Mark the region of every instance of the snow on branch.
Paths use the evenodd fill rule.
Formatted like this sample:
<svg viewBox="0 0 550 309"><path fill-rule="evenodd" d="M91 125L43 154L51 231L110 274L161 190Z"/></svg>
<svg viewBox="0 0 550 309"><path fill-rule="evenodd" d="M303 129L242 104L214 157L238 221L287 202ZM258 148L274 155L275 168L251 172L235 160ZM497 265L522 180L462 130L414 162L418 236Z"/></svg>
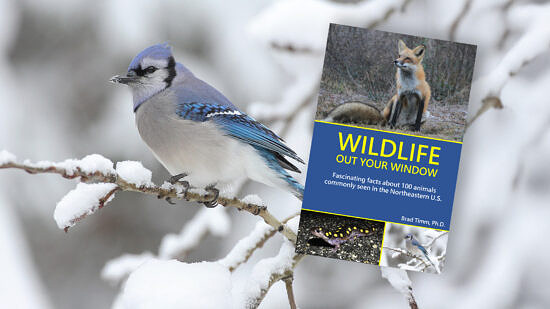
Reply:
<svg viewBox="0 0 550 309"><path fill-rule="evenodd" d="M16 160L16 156L4 150L3 150L1 151L0 152L0 165L6 165L4 164L14 163Z"/></svg>
<svg viewBox="0 0 550 309"><path fill-rule="evenodd" d="M93 187L81 186L74 190L57 205L63 208L61 219L70 217L77 220L63 221L65 230L112 199L113 194L117 191L124 191L139 192L172 199L184 199L195 202L203 203L212 200L210 196L201 189L191 188L184 197L182 193L183 187L178 184L173 185L166 182L160 187L151 182L151 172L145 168L138 162L125 161L117 164L117 170L114 169L111 161L98 154L89 155L80 160L71 159L59 163L46 161L34 163L27 160L22 163L16 163L15 156L3 150L0 154L0 169L14 168L23 170L31 174L44 173L53 173L69 179L79 178L82 183L95 183L110 184L110 186L99 186L103 189L100 193L105 193L104 197L99 197L99 187ZM219 196L218 203L226 207L232 207L262 217L264 221L282 234L294 244L296 241L296 233L291 230L277 219L268 211L266 206L250 203L234 198ZM79 203L84 203L84 194L87 202L86 207L82 204L71 207L69 202L73 202L80 196ZM68 213L70 209L74 213Z"/></svg>
<svg viewBox="0 0 550 309"><path fill-rule="evenodd" d="M422 256L416 254L406 249L384 246L383 249L395 252L391 256L392 258L396 258L402 255L412 258L405 264L399 264L399 268L409 270L419 271L423 272L430 267L433 267L437 273L440 273L440 262L445 260L446 256L446 252L444 251L438 256L429 258L429 260ZM434 252L433 247L437 240L447 235L448 235L448 231L432 231L434 234L427 237L431 238L430 241L422 245L430 253Z"/></svg>
<svg viewBox="0 0 550 309"><path fill-rule="evenodd" d="M412 283L408 276L406 271L402 269L381 266L381 273L383 278L387 279L394 289L401 293L406 299L411 309L419 309L415 299L412 289Z"/></svg>
<svg viewBox="0 0 550 309"><path fill-rule="evenodd" d="M529 63L542 54L548 51L550 44L550 27L548 27L548 21L550 18L550 4L545 5L523 5L510 10L508 17L512 27L521 28L526 27L525 31L518 41L508 50L501 61L491 72L476 83L481 92L481 99L482 105L467 124L468 128L478 117L491 108L501 109L503 105L500 97L502 90L508 81L517 74Z"/></svg>
<svg viewBox="0 0 550 309"><path fill-rule="evenodd" d="M229 268L230 271L234 271L240 265L247 262L254 252L265 244L265 242L275 235L276 231L270 226L261 221L259 221L249 235L240 240L224 258L218 261L221 264ZM298 217L299 213L293 215L282 221L282 223L286 223L291 219Z"/></svg>
<svg viewBox="0 0 550 309"><path fill-rule="evenodd" d="M266 102L253 102L248 109L248 112L258 120L270 122L277 121L281 121L285 123L291 123L294 117L302 110L308 106L316 97L316 91L318 87L321 74L320 69L319 71L299 78L290 86L285 90L280 101L276 103Z"/></svg>
<svg viewBox="0 0 550 309"><path fill-rule="evenodd" d="M293 275L293 270L304 256L299 254L295 253L295 248L293 244L286 240L285 240L279 252L276 256L259 261L254 267L251 275L247 283L245 294L245 303L247 308L254 308L258 307L273 284L281 280Z"/></svg>
<svg viewBox="0 0 550 309"><path fill-rule="evenodd" d="M120 189L116 184L110 183L94 183L90 184L86 183L79 183L76 188L72 190L57 203L54 213L54 219L60 229L64 229L66 231L73 226L79 221L88 215L93 214L97 209L101 208L115 197L115 192Z"/></svg>
<svg viewBox="0 0 550 309"><path fill-rule="evenodd" d="M259 221L249 235L239 241L225 257L217 262L227 267L230 271L234 271L241 264L246 262L257 248L263 247L264 243L275 234L275 230L270 226L261 221Z"/></svg>
<svg viewBox="0 0 550 309"><path fill-rule="evenodd" d="M396 253L391 258L395 258L401 254L405 255L412 258L411 262L415 260L419 261L420 265L430 266L423 258L413 253L408 250L403 249L384 246L383 249L394 251ZM406 267L407 266L406 268L410 268L410 270L417 270L415 265L414 267L409 267L407 263ZM400 264L400 268L401 267L405 265Z"/></svg>
<svg viewBox="0 0 550 309"><path fill-rule="evenodd" d="M276 2L256 16L249 25L249 31L254 37L275 49L287 52L301 52L322 54L324 51L329 23L336 23L367 27L373 27L386 20L393 14L404 9L411 0L373 0L356 3L339 3L317 0L305 0L299 1L284 0Z"/></svg>
<svg viewBox="0 0 550 309"><path fill-rule="evenodd" d="M258 262L254 267L251 275L247 282L243 297L244 304L246 308L257 308L262 301L272 285L279 281L293 276L294 269L304 256L300 254L295 253L295 245L289 241L285 239L280 249L279 253L275 256L270 258L266 258ZM293 230L297 230L298 218L296 217L288 221L288 226L293 226Z"/></svg>

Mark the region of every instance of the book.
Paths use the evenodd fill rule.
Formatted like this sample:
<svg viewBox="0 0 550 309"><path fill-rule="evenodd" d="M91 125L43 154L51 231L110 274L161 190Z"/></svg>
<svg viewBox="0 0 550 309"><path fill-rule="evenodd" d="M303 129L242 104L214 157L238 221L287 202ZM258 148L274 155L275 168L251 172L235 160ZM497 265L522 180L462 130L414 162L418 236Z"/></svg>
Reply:
<svg viewBox="0 0 550 309"><path fill-rule="evenodd" d="M477 46L402 34L330 24L316 113L296 250L299 253L439 274L444 265L463 136L466 125L467 110Z"/></svg>

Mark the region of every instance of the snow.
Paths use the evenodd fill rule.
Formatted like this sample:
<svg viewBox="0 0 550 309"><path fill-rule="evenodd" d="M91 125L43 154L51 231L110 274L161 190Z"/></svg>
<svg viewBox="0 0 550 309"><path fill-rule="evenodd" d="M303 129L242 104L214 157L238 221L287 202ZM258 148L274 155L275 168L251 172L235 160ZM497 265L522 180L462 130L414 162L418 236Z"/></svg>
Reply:
<svg viewBox="0 0 550 309"><path fill-rule="evenodd" d="M3 165L11 163L15 163L16 159L16 156L9 152L5 150L1 150L3 151L0 151L0 165Z"/></svg>
<svg viewBox="0 0 550 309"><path fill-rule="evenodd" d="M79 183L76 188L72 190L57 203L54 213L54 218L57 224L60 229L66 229L74 225L78 221L84 217L94 213L99 208L101 203L100 200L104 198L111 191L118 187L116 184L108 183L94 183L96 184ZM103 203L105 205L114 198L114 194L111 194L109 198Z"/></svg>
<svg viewBox="0 0 550 309"><path fill-rule="evenodd" d="M299 225L299 221L300 217L298 216L295 217L291 219L286 223L287 227L295 233L297 233Z"/></svg>
<svg viewBox="0 0 550 309"><path fill-rule="evenodd" d="M115 259L108 261L104 267L101 272L101 278L106 281L114 285L120 282L128 276L143 264L148 261L154 258L154 255L150 252L145 252L139 255L133 254L125 254Z"/></svg>
<svg viewBox="0 0 550 309"><path fill-rule="evenodd" d="M74 175L78 171L88 174L100 173L106 175L114 175L115 171L113 168L113 162L110 160L98 154L90 154L81 159L68 159L62 162L54 162L42 160L34 163L27 159L22 163L31 167L42 168L56 167L54 168L65 170L67 175Z"/></svg>
<svg viewBox="0 0 550 309"><path fill-rule="evenodd" d="M253 267L252 273L246 284L243 292L238 294L241 299L237 300L243 303L242 307L246 307L252 301L259 298L262 293L262 291L268 288L271 279L273 275L281 275L288 271L292 270L293 259L296 254L294 245L289 241L285 239L278 254L274 257L262 259Z"/></svg>
<svg viewBox="0 0 550 309"><path fill-rule="evenodd" d="M161 189L166 190L170 190L174 188L174 185L169 182L165 181L164 181L162 185L160 187Z"/></svg>
<svg viewBox="0 0 550 309"><path fill-rule="evenodd" d="M85 173L92 174L97 172L105 175L109 175L114 174L113 163L112 161L98 154L93 154L85 156L81 161L76 161L75 167L79 167L81 171Z"/></svg>
<svg viewBox="0 0 550 309"><path fill-rule="evenodd" d="M380 268L383 278L387 279L394 289L395 289L404 295L408 295L410 291L411 285L412 284L405 270L391 267L385 267L381 266Z"/></svg>
<svg viewBox="0 0 550 309"><path fill-rule="evenodd" d="M242 263L246 260L247 256L253 248L257 246L269 233L273 232L273 228L267 224L263 221L258 221L255 227L249 235L241 239L224 258L218 261L222 265L233 268Z"/></svg>
<svg viewBox="0 0 550 309"><path fill-rule="evenodd" d="M357 26L365 26L383 18L390 9L398 10L405 1L401 0L376 0L366 1L356 4L346 4L315 0L283 0L278 1L256 16L249 25L249 32L257 39L267 45L274 43L280 46L291 45L298 49L314 50L322 53L325 47L329 23L342 23Z"/></svg>
<svg viewBox="0 0 550 309"><path fill-rule="evenodd" d="M177 46L177 58L199 74L201 78L218 87L244 110L247 102L266 102L249 107L258 118L286 117L309 94L302 76L315 75L323 62L306 69L303 63L314 57L321 59L327 26L321 22L332 21L347 24L363 24L372 20L370 15L386 13L376 7L367 14L358 10L363 4L383 2L367 0L357 4L335 4L328 1L279 1L244 4L187 6L184 11L176 1L169 1L169 6L126 0L98 6L101 19L93 19L83 29L98 30L100 42L89 41L111 57L93 57L94 49L56 49L56 53L29 49L14 61L19 48L8 45L25 40L24 31L18 31L20 15L26 11L24 1L17 10L0 10L5 31L0 36L1 88L4 95L0 120L2 143L20 157L59 158L106 149L112 158L140 158L146 150L134 125L129 90L85 82L70 87L59 97L57 87L67 74L52 74L68 62L89 63L91 68L123 72L132 56L141 49L159 40L159 33L182 33L172 29L177 22L159 23L158 16L187 16L184 36L169 39ZM545 308L550 301L546 288L550 269L547 257L549 249L544 240L549 231L548 184L550 147L546 123L549 110L547 90L550 80L547 62L548 48L547 31L550 18L539 18L546 10L544 5L532 6L526 1L516 1L505 7L506 0L472 1L472 7L458 27L456 40L479 45L475 77L491 76L489 85L474 84L472 91L481 93L477 100L472 96L470 116L489 91L500 93L505 109L488 111L469 128L464 144L452 226L453 234L449 249L447 273L443 277L415 274L414 291L421 308ZM94 304L108 302L111 295L97 282L99 269L87 266L100 265L102 253L72 261L81 271L71 273L72 267L41 270L42 281L29 265L34 261L43 261L37 265L66 265L69 258L74 260L75 242L86 243L91 251L130 250L124 241L112 242L113 233L71 235L74 241L58 242L55 252L34 249L19 254L27 237L30 245L51 244L51 238L44 232L33 233L48 206L68 191L68 182L54 175L32 176L23 173L4 173L2 187L6 194L6 204L20 207L1 224L6 253L2 263L8 274L2 299L23 306L36 307L34 288L19 283L26 279L37 285L45 281L57 307L72 307L82 301L82 290L93 296ZM298 266L295 283L298 303L301 307L336 307L342 303L351 308L407 308L375 267L326 259L309 257ZM411 1L403 12L398 10L376 29L448 39L448 28L465 0L453 1ZM138 240L132 232L133 225L125 224L117 237L130 237L135 246L147 247L164 230L182 228L165 216L174 210L158 209L154 214L127 206L126 218L153 233ZM307 158L312 122L312 104L297 115L283 137L301 157ZM268 205L276 218L284 218L298 207L284 195L256 185L247 185L242 192L257 193ZM241 32L249 18L242 8L251 11L264 7L264 12L258 18L277 15L256 25L265 31L256 35L266 48L250 44ZM229 252L243 235L249 235L252 216L235 212L233 227L222 243L224 252ZM269 292L261 308L283 308L286 297L283 284L278 283ZM281 235L277 235L236 272L246 277L256 260L268 256ZM282 45L298 42L297 47L309 48L319 55L272 51L270 41ZM162 8L163 11L135 27L119 17L148 16L144 8ZM86 103L96 95L81 96L84 101L74 100L73 91L79 94L100 92L113 109ZM202 259L209 259L220 252L219 242L200 242ZM36 8L33 12L38 19L69 24L47 5L47 15ZM343 9L327 10L321 16L319 7L338 8L357 11L339 20L316 21L322 17L340 14ZM85 124L77 133L73 127L83 113L94 114L93 124ZM285 121L265 122L279 134ZM509 239L508 243L521 243L522 250L514 250L501 239ZM13 229L20 215L28 225ZM147 155L143 165L153 167L154 157ZM78 45L78 39L87 36L77 35L68 39ZM145 198L137 198L135 202L156 204ZM530 40L521 40L527 32L534 35ZM508 72L523 68L510 79ZM153 221L164 229L150 229ZM9 192L35 192L25 196ZM14 1L0 1L3 8ZM257 81L258 87L250 87L250 80ZM16 83L10 76L19 71ZM289 12L276 12L284 5ZM530 64L520 67L524 60L531 60ZM222 68L227 74L213 74ZM40 61L45 52L49 61ZM240 20L236 31L235 14ZM270 95L257 90L269 89ZM283 69L295 66L291 73ZM95 223L106 224L100 217ZM375 292L365 293L364 286ZM196 40L198 28L202 39ZM87 9L80 13L99 11ZM25 304L15 302L24 298ZM56 291L64 291L62 298Z"/></svg>
<svg viewBox="0 0 550 309"><path fill-rule="evenodd" d="M257 195L255 194L252 194L248 195L243 198L242 197L242 202L249 204L261 205L265 205L264 204L263 200Z"/></svg>
<svg viewBox="0 0 550 309"><path fill-rule="evenodd" d="M17 216L17 211L13 204L0 193L0 242L2 245L2 254L0 254L0 265L2 265L2 276L0 276L0 296L3 308L20 308L24 309L43 308L53 308L49 302L48 296L36 271L37 268L32 259L31 254L25 239L24 227ZM3 185L4 181L0 181Z"/></svg>
<svg viewBox="0 0 550 309"><path fill-rule="evenodd" d="M115 309L132 308L142 309L149 308L227 308L232 302L231 290L232 286L230 273L227 268L215 262L205 262L189 264L173 260L151 260L145 263L130 275L119 298L116 303Z"/></svg>
<svg viewBox="0 0 550 309"><path fill-rule="evenodd" d="M141 162L135 161L123 161L117 163L116 168L116 172L120 178L127 182L135 185L139 187L143 186L147 187L155 185L151 182L152 176L152 172L144 167Z"/></svg>
<svg viewBox="0 0 550 309"><path fill-rule="evenodd" d="M189 221L179 234L167 234L163 239L159 248L159 258L167 259L171 258L180 257L186 254L191 249L197 247L205 234L210 233L215 236L221 237L227 235L229 232L231 225L230 219L224 207L217 207L215 208L201 208L193 220Z"/></svg>
<svg viewBox="0 0 550 309"><path fill-rule="evenodd" d="M319 81L321 74L322 63L321 61L310 70L307 70L308 74L305 74L296 79L291 86L284 91L280 100L275 104L272 102L253 102L249 105L248 110L249 114L253 116L259 120L288 117L295 112L296 107L300 105L306 100L311 97L311 93L316 92L319 85Z"/></svg>
<svg viewBox="0 0 550 309"><path fill-rule="evenodd" d="M488 96L499 96L503 87L517 71L521 69L525 64L547 51L550 40L550 28L548 24L548 15L550 15L550 5L543 6L537 5L529 5L513 8L508 17L511 24L521 28L528 27L521 38L509 50L498 64L489 74L478 81L477 87L483 89L483 95Z"/></svg>

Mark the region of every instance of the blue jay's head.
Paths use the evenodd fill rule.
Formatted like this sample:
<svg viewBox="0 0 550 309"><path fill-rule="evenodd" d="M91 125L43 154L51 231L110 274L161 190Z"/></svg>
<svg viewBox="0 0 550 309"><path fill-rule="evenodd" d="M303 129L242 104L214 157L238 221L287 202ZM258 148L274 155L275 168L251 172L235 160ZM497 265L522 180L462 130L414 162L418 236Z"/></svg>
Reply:
<svg viewBox="0 0 550 309"><path fill-rule="evenodd" d="M141 96L145 97L150 96L163 90L170 86L176 75L176 63L172 53L171 48L166 42L148 47L136 56L129 65L127 74L124 76L117 75L111 78L111 82L124 84L130 87L135 96Z"/></svg>
<svg viewBox="0 0 550 309"><path fill-rule="evenodd" d="M404 237L406 241L407 240L413 240L413 238L414 238L412 234L408 233L410 234L408 234Z"/></svg>

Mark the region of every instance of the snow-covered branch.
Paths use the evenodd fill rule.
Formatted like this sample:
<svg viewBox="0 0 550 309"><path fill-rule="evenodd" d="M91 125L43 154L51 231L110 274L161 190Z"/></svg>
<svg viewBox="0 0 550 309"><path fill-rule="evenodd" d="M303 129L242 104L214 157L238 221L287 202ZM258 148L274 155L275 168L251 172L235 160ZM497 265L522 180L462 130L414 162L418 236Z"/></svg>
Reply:
<svg viewBox="0 0 550 309"><path fill-rule="evenodd" d="M247 262L248 260L257 249L262 248L266 241L275 235L275 230L270 226L261 221L256 224L256 226L249 235L239 241L227 255L226 257L218 261L219 262L229 268L230 271L234 271L240 265ZM283 220L282 223L285 224L290 220L298 216L299 212Z"/></svg>
<svg viewBox="0 0 550 309"><path fill-rule="evenodd" d="M293 275L293 270L302 259L305 256L295 253L295 246L288 241L284 242L277 256L270 258L263 259L254 266L251 277L248 282L247 287L247 301L246 299L247 308L257 308L262 301L272 285L281 280Z"/></svg>
<svg viewBox="0 0 550 309"><path fill-rule="evenodd" d="M403 11L411 0L379 0L363 1L359 3L338 3L316 0L295 1L289 0L285 0L276 2L255 17L249 25L249 32L260 41L278 50L295 53L301 51L322 54L325 46L329 23L337 23L368 27L373 27L385 21L396 12Z"/></svg>
<svg viewBox="0 0 550 309"><path fill-rule="evenodd" d="M209 201L212 197L201 189L192 188L184 195L182 186L178 184L171 184L166 182L161 186L156 186L151 180L151 172L142 166L140 162L126 161L117 163L116 171L111 161L98 154L89 155L80 160L70 159L59 163L55 162L43 161L33 163L27 160L22 163L18 163L15 156L4 150L0 154L0 169L20 169L32 174L43 173L53 173L69 179L80 178L81 183L58 203L55 218L59 227L66 230L85 217L112 200L116 191L124 191L139 192L154 195L165 198L178 199L202 203ZM294 244L296 240L296 234L272 215L265 206L247 202L236 198L218 196L218 203L226 207L230 207L245 211L263 218L264 222L282 234Z"/></svg>
<svg viewBox="0 0 550 309"><path fill-rule="evenodd" d="M383 249L394 251L397 254L391 257L396 257L401 254L405 255L412 258L413 260L417 260L422 264L426 266L430 266L424 259L417 255L413 253L408 250L403 249L384 246Z"/></svg>
<svg viewBox="0 0 550 309"><path fill-rule="evenodd" d="M481 92L481 99L482 105L467 124L468 128L476 119L488 110L494 108L499 109L503 108L501 97L501 92L510 79L517 75L524 67L536 58L548 51L550 44L550 29L547 25L547 22L550 17L550 4L538 5L524 5L511 8L508 17L512 28L525 28L522 36L505 54L500 62L491 72L476 83Z"/></svg>
<svg viewBox="0 0 550 309"><path fill-rule="evenodd" d="M426 248L431 248L436 241L440 238L448 234L448 231L443 231L445 232L442 232L438 235L432 238L428 243L423 246Z"/></svg>
<svg viewBox="0 0 550 309"><path fill-rule="evenodd" d="M251 275L247 282L243 296L243 302L247 308L257 308L264 298L271 287L277 282L292 277L294 273L294 269L305 256L295 252L295 244L285 239L280 249L279 253L275 256L270 258L266 258L258 262L254 267ZM298 223L298 216L289 220L288 225L296 232Z"/></svg>
<svg viewBox="0 0 550 309"><path fill-rule="evenodd" d="M381 267L382 277L388 280L392 287L402 294L403 294L407 301L411 309L419 309L415 299L412 289L412 283L408 276L406 271L402 269L393 268L389 267Z"/></svg>

